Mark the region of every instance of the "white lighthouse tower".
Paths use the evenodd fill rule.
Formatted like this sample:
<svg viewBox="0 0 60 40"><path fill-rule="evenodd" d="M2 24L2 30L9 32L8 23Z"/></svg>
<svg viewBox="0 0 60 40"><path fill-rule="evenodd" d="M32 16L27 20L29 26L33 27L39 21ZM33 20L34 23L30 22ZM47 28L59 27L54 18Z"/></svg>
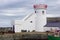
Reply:
<svg viewBox="0 0 60 40"><path fill-rule="evenodd" d="M26 17L21 20L15 20L15 32L22 32L22 30L25 31L29 32L28 31L32 32L34 30L37 32L44 32L44 25L45 25L47 20L46 19L46 13L47 5L43 4L38 4L40 5L37 4L35 5L34 6L35 13L31 13L26 16Z"/></svg>
<svg viewBox="0 0 60 40"><path fill-rule="evenodd" d="M35 15L36 13L35 24L35 30L38 32L44 32L44 25L45 25L47 20L46 19L46 13L47 5L43 4L36 4L35 6L34 4Z"/></svg>

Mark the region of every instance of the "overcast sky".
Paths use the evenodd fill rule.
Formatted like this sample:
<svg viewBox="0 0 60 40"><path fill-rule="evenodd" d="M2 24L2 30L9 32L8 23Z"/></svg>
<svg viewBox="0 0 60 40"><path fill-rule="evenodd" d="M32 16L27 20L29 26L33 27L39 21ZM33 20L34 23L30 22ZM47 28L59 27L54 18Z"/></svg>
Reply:
<svg viewBox="0 0 60 40"><path fill-rule="evenodd" d="M11 26L10 23L11 25L11 20L17 19L21 19L25 17L27 14L32 13L34 12L33 5L36 4L47 4L48 6L47 10L47 14L51 14L55 15L55 14L59 15L60 13L60 0L0 0L0 19L1 23L0 21L0 26L9 26L7 25Z"/></svg>

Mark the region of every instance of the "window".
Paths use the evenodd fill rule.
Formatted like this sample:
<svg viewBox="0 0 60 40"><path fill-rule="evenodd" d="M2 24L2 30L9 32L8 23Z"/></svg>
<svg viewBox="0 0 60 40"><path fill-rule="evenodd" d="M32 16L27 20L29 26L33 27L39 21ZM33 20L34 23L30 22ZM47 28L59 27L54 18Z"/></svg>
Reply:
<svg viewBox="0 0 60 40"><path fill-rule="evenodd" d="M42 14L44 14L44 11L42 11Z"/></svg>
<svg viewBox="0 0 60 40"><path fill-rule="evenodd" d="M32 21L29 22L32 23Z"/></svg>
<svg viewBox="0 0 60 40"><path fill-rule="evenodd" d="M36 14L36 11L35 12Z"/></svg>
<svg viewBox="0 0 60 40"><path fill-rule="evenodd" d="M27 32L27 30L21 30L21 32Z"/></svg>

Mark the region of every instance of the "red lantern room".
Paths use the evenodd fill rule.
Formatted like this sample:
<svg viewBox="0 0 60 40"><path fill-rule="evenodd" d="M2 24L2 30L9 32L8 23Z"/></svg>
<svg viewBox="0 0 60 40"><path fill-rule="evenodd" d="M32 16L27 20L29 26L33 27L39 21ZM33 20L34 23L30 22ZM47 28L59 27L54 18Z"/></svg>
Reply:
<svg viewBox="0 0 60 40"><path fill-rule="evenodd" d="M46 9L47 7L47 5L45 4L38 4L40 5L37 4L33 6L35 10L36 9Z"/></svg>

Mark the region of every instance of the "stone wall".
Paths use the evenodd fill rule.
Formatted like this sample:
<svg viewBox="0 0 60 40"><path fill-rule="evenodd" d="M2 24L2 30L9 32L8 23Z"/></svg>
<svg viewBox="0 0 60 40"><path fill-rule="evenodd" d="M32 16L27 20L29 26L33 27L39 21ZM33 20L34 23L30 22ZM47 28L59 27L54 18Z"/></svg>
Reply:
<svg viewBox="0 0 60 40"><path fill-rule="evenodd" d="M47 39L47 34L41 34L37 33L39 34L35 33L17 33L13 34L6 34L0 35L0 40L28 40L28 39L30 40L35 39L33 40L38 39L36 40L41 39Z"/></svg>

